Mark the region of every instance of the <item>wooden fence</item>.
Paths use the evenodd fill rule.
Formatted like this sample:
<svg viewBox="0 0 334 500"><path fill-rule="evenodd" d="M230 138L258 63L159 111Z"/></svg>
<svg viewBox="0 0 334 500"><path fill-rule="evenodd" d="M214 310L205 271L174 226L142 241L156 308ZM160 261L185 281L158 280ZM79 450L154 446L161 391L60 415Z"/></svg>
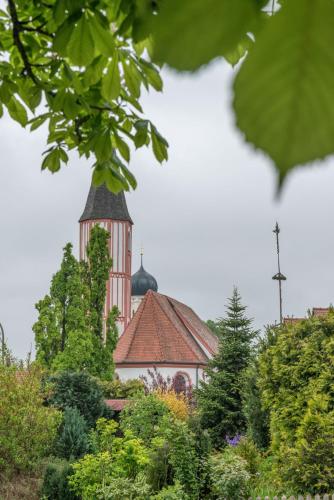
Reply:
<svg viewBox="0 0 334 500"><path fill-rule="evenodd" d="M271 497L267 496L263 497L257 497L252 500L334 500L334 494L317 495L313 496L308 494L306 495L290 496L288 497L284 495L279 497L280 496ZM248 499L251 500L253 499Z"/></svg>

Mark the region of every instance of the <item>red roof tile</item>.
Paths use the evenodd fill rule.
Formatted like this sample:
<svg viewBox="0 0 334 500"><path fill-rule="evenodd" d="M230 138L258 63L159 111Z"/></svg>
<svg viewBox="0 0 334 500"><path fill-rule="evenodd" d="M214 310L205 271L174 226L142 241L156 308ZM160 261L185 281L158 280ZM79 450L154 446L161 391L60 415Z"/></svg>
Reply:
<svg viewBox="0 0 334 500"><path fill-rule="evenodd" d="M105 400L106 405L108 406L115 411L119 411L123 410L125 406L127 406L130 402L130 400L126 399L108 399L110 400Z"/></svg>
<svg viewBox="0 0 334 500"><path fill-rule="evenodd" d="M330 309L328 308L323 308L315 307L317 308L313 308L312 312L312 316L321 317L326 316L329 312Z"/></svg>
<svg viewBox="0 0 334 500"><path fill-rule="evenodd" d="M218 345L218 340L211 331L189 307L167 296L149 290L145 296L135 315L119 340L114 355L114 360L118 365L124 363L150 363L173 362L196 364L206 364L210 356L216 352ZM209 355L204 351L208 351Z"/></svg>

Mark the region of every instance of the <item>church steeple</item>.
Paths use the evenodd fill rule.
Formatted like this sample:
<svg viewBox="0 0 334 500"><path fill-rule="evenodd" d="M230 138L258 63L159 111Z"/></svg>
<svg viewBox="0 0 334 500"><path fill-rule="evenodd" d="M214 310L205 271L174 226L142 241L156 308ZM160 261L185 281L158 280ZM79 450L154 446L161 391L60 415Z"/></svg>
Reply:
<svg viewBox="0 0 334 500"><path fill-rule="evenodd" d="M109 232L110 236L109 247L110 255L112 259L112 267L107 285L107 291L104 315L106 319L113 306L117 306L120 312L119 323L119 332L121 335L130 320L131 306L131 258L132 236L132 227L133 223L128 211L125 197L123 192L116 194L110 192L104 184L98 187L91 186L84 211L80 219L80 260L86 260L86 247L89 240L92 227L96 224L98 224Z"/></svg>
<svg viewBox="0 0 334 500"><path fill-rule="evenodd" d="M128 221L133 224L127 208L124 192L121 192L117 194L111 193L104 184L97 187L91 186L84 211L79 220L80 222L85 220L94 219L108 219Z"/></svg>

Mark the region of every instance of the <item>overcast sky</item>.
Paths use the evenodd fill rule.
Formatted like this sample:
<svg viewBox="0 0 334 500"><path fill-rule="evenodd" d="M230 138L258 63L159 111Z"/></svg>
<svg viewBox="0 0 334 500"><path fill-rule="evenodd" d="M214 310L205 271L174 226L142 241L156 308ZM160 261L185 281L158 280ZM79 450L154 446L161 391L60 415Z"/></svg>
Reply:
<svg viewBox="0 0 334 500"><path fill-rule="evenodd" d="M136 191L127 195L128 207L134 222L133 273L139 266L140 246L144 247L144 267L158 279L159 291L188 304L205 320L223 315L226 301L231 294L233 285L237 285L250 314L258 328L278 319L278 300L277 283L270 279L277 272L274 236L272 230L277 219L281 227L281 255L282 271L289 278L284 285L284 314L301 316L312 306L328 306L333 300L333 271L334 237L332 224L334 171L333 160L296 171L288 180L280 200L275 202L275 173L271 161L245 144L234 125L230 89L234 72L220 61L195 76L183 76L164 72L164 94L153 93L143 96L144 109L170 143L170 158L168 164L158 165L149 151L137 152L132 156L131 166L137 177L139 185ZM54 175L40 171L41 152L45 149L45 129L30 133L6 118L0 120L1 169L0 226L1 234L0 257L0 319L10 346L16 355L24 357L33 343L32 325L36 319L34 304L48 292L51 276L58 269L64 244L70 240L78 254L78 220L83 210L89 188L92 162L80 160L73 154L68 167Z"/></svg>

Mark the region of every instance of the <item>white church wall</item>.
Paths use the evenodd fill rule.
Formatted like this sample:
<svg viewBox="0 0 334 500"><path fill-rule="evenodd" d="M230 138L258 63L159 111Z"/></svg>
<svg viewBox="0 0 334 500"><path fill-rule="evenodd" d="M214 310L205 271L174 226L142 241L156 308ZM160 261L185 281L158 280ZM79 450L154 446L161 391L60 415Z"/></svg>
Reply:
<svg viewBox="0 0 334 500"><path fill-rule="evenodd" d="M202 368L180 366L180 367L175 366L171 367L157 366L157 370L163 377L165 379L168 377L172 378L179 372L187 374L191 380L192 386L196 387L199 381L203 379L203 373L204 373ZM149 381L148 369L153 370L153 366L151 367L126 367L116 368L116 372L119 376L120 380L124 382L130 379L137 379L143 376L148 376Z"/></svg>
<svg viewBox="0 0 334 500"><path fill-rule="evenodd" d="M131 318L133 317L142 301L144 297L145 296L131 296Z"/></svg>

